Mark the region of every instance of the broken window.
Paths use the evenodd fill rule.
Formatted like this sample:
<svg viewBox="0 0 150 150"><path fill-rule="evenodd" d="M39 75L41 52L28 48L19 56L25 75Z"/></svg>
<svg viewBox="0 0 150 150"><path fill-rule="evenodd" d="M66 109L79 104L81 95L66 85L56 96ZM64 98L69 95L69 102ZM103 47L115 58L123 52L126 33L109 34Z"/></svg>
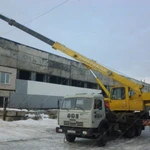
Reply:
<svg viewBox="0 0 150 150"><path fill-rule="evenodd" d="M77 80L72 80L72 86L80 87L84 87L84 82Z"/></svg>
<svg viewBox="0 0 150 150"><path fill-rule="evenodd" d="M72 86L78 86L78 81L76 80L72 80Z"/></svg>
<svg viewBox="0 0 150 150"><path fill-rule="evenodd" d="M87 88L96 89L97 89L97 84L88 82L87 84Z"/></svg>
<svg viewBox="0 0 150 150"><path fill-rule="evenodd" d="M30 71L20 70L19 73L19 79L27 80L31 80L31 72Z"/></svg>
<svg viewBox="0 0 150 150"><path fill-rule="evenodd" d="M49 79L49 82L52 83L57 83L57 76L53 76L51 75Z"/></svg>
<svg viewBox="0 0 150 150"><path fill-rule="evenodd" d="M37 73L36 76L36 81L38 81L43 82L44 80L44 74Z"/></svg>
<svg viewBox="0 0 150 150"><path fill-rule="evenodd" d="M58 84L67 85L68 85L68 79L67 78L59 77L58 78Z"/></svg>

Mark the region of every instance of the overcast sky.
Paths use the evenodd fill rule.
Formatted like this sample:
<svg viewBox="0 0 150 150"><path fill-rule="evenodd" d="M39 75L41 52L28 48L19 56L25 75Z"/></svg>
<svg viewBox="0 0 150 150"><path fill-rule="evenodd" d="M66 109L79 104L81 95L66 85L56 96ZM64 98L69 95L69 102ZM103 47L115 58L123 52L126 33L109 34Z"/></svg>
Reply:
<svg viewBox="0 0 150 150"><path fill-rule="evenodd" d="M55 41L57 41L78 52L114 70L129 76L140 80L142 79L149 83L150 83L150 1L148 0L109 0L104 1L100 0L67 0L69 1L61 0L12 0L14 1L6 0L0 0L0 13L21 23L33 29ZM62 56L66 57L65 55L58 51L53 50L50 46L19 30L10 26L0 19L0 36L11 40L53 53Z"/></svg>

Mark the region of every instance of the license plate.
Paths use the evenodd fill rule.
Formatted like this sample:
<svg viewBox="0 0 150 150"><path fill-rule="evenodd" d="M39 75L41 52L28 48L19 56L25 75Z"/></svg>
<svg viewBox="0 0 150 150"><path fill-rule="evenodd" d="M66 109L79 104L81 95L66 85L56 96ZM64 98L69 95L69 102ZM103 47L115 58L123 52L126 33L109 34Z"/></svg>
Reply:
<svg viewBox="0 0 150 150"><path fill-rule="evenodd" d="M76 133L76 131L72 130L67 130L67 133Z"/></svg>

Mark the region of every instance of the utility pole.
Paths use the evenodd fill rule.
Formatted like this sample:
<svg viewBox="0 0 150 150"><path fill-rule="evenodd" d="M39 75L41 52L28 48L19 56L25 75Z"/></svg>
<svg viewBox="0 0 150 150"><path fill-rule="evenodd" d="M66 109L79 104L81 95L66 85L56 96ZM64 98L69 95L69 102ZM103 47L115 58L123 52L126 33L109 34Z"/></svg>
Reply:
<svg viewBox="0 0 150 150"><path fill-rule="evenodd" d="M4 122L6 120L7 110L8 102L8 98L7 100L5 96L4 101L4 110L3 114L4 112L3 117Z"/></svg>

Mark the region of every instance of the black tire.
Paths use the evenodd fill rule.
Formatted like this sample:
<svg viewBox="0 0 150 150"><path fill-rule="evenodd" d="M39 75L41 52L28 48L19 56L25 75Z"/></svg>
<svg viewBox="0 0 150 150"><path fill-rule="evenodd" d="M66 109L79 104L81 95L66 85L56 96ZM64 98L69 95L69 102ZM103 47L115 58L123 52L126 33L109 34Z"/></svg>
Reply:
<svg viewBox="0 0 150 150"><path fill-rule="evenodd" d="M131 127L125 132L125 136L128 138L133 138L135 135L135 128L133 126Z"/></svg>
<svg viewBox="0 0 150 150"><path fill-rule="evenodd" d="M100 132L99 130L100 134L98 137L98 141L96 142L98 142L98 146L103 147L106 145L107 141L107 130L105 128L101 128L100 130L99 128Z"/></svg>
<svg viewBox="0 0 150 150"><path fill-rule="evenodd" d="M140 126L136 126L135 129L135 136L140 136L142 132L142 127Z"/></svg>
<svg viewBox="0 0 150 150"><path fill-rule="evenodd" d="M76 137L76 136L68 134L66 134L66 140L71 143L75 141Z"/></svg>

